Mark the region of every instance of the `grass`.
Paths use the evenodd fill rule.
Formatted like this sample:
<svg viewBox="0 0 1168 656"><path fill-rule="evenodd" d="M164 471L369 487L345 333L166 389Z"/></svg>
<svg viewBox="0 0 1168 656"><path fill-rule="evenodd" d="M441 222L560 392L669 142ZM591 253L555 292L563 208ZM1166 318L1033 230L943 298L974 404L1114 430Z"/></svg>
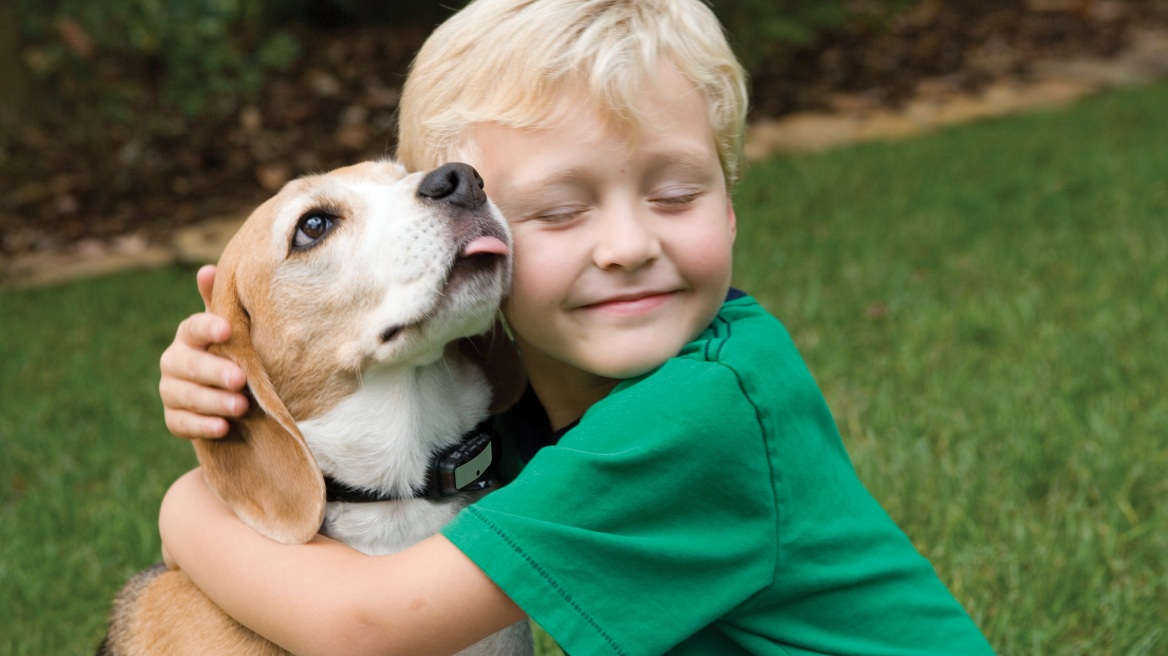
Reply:
<svg viewBox="0 0 1168 656"><path fill-rule="evenodd" d="M757 296L788 325L825 392L862 478L923 552L1002 654L1158 654L1168 652L1162 613L1168 606L1168 335L1168 160L1167 85L1106 95L1065 110L970 126L899 144L876 144L818 155L779 158L753 167L736 196L739 224L736 284ZM167 483L195 462L188 445L166 436L157 395L157 360L180 319L199 307L191 271L177 268L116 276L49 289L0 293L0 445L0 654L92 654L112 595L127 575L157 559L156 509Z"/></svg>
<svg viewBox="0 0 1168 656"><path fill-rule="evenodd" d="M1097 98L1071 110L974 125L915 141L776 160L754 168L738 195L740 281L787 323L831 405L861 477L927 556L1002 654L1158 654L1168 652L1163 612L1168 606L1168 264L1168 125L1162 119L1168 88L1161 86Z"/></svg>
<svg viewBox="0 0 1168 656"><path fill-rule="evenodd" d="M101 634L110 597L127 575L160 558L155 521L158 503L169 482L195 462L190 447L166 436L157 394L158 356L172 338L177 320L200 307L199 299L191 294L191 271L170 269L82 282L57 288L0 295L4 334L0 344L0 438L5 453L0 462L0 653L13 656L92 653Z"/></svg>

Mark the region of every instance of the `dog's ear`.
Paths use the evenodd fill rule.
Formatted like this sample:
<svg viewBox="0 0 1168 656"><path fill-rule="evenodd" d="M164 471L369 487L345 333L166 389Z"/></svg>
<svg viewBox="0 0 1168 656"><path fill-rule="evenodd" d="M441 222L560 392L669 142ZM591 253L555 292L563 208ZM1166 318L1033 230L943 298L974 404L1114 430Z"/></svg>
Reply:
<svg viewBox="0 0 1168 656"><path fill-rule="evenodd" d="M501 321L497 321L488 333L464 339L459 345L461 354L480 366L489 382L492 392L490 412L496 414L509 408L521 398L526 387L527 381L517 350L506 333Z"/></svg>
<svg viewBox="0 0 1168 656"><path fill-rule="evenodd" d="M251 395L249 410L245 416L231 422L230 434L222 439L194 440L195 448L208 484L247 524L274 540L287 544L308 542L319 530L324 517L325 493L323 477L291 415L278 397L265 369L252 344L250 316L238 297L234 267L225 267L221 264L210 310L228 319L233 329L228 343L212 347L212 352L234 361L245 371Z"/></svg>

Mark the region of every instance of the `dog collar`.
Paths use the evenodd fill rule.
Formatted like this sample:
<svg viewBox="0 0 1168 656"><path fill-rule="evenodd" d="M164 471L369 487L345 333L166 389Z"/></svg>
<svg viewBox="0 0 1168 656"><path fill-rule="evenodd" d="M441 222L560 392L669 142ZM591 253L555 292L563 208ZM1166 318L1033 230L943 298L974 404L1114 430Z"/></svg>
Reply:
<svg viewBox="0 0 1168 656"><path fill-rule="evenodd" d="M494 445L497 436L490 428L489 421L484 421L469 433L457 444L437 454L428 465L426 487L407 495L353 486L336 480L328 476L324 477L326 489L326 501L357 503L403 500L421 498L440 500L464 493L485 490L494 484Z"/></svg>

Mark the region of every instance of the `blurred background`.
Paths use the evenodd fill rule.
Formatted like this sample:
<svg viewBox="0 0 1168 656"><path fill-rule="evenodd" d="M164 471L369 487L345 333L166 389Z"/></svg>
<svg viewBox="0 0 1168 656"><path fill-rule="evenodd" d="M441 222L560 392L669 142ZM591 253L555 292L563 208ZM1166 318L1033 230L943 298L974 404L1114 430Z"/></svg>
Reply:
<svg viewBox="0 0 1168 656"><path fill-rule="evenodd" d="M1168 0L716 0L712 3L753 78L747 171L733 198L738 218L734 281L783 320L823 390L860 478L909 536L1001 654L1168 655L1168 330ZM159 557L156 510L169 483L196 463L190 445L167 434L158 397L158 360L183 318L202 309L191 264L217 259L217 251L251 209L292 177L393 152L395 110L410 60L431 29L462 2L331 0L0 0L0 655L93 654L116 589ZM539 633L541 656L560 653L546 634Z"/></svg>
<svg viewBox="0 0 1168 656"><path fill-rule="evenodd" d="M167 240L176 228L247 208L294 176L392 152L397 97L412 56L432 27L464 2L342 0L5 0L0 7L0 259L42 252L73 252L82 256L113 248L133 252ZM717 0L713 4L752 75L752 120L756 123L808 111L852 114L903 106L920 93L975 93L1002 79L1025 80L1040 62L1114 57L1130 45L1138 31L1168 24L1168 2L1154 0Z"/></svg>

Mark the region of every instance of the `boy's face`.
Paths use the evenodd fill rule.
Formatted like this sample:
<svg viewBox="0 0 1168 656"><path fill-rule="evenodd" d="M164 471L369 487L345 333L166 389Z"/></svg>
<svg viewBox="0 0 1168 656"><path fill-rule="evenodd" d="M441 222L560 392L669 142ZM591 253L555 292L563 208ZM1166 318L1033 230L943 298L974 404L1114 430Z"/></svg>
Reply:
<svg viewBox="0 0 1168 656"><path fill-rule="evenodd" d="M656 88L645 89L638 100L646 123L635 140L606 129L587 101L565 104L563 117L548 128L527 131L488 123L475 128L470 163L482 173L488 192L510 222L515 246L513 287L504 311L532 378L572 385L594 386L646 373L674 355L707 326L722 303L730 282L735 221L702 95L673 68L665 68Z"/></svg>

